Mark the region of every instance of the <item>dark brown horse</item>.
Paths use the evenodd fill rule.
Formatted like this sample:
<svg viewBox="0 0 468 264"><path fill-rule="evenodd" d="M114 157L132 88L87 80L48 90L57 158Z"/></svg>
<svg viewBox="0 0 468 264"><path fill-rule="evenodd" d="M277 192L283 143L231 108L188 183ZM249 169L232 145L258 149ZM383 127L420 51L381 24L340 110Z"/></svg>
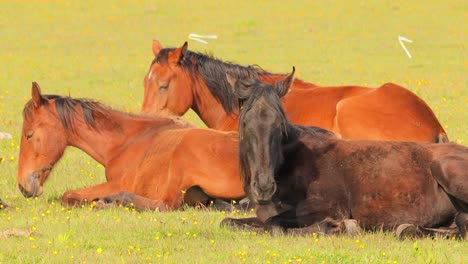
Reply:
<svg viewBox="0 0 468 264"><path fill-rule="evenodd" d="M291 89L282 99L282 105L290 121L295 124L317 126L334 132L348 139L403 140L429 142L448 142L446 134L430 107L420 98L408 90L396 84L388 83L376 89L367 87L351 86L322 87L296 79ZM226 71L238 79L257 78L264 82L272 84L277 80L284 78L284 74L274 74L252 66L243 66L221 61L209 56L187 50L187 43L178 48L163 48L158 41L153 41L153 52L156 57L144 79L145 90L142 113L151 114L169 114L182 115L191 108L198 114L208 127L226 131L238 131L238 116L237 99L231 90L225 76Z"/></svg>
<svg viewBox="0 0 468 264"><path fill-rule="evenodd" d="M239 133L240 137L239 148L240 171L246 193L252 202L261 205L257 210L258 217L245 219L227 219L222 223L235 226L265 227L274 230L278 228L297 232L321 229L325 233L335 232L336 222L345 219L355 219L365 230L391 230L402 224L409 224L423 228L434 228L452 224L458 210L456 221L463 237L468 223L468 147L450 143L443 144L387 141L342 140L329 131L316 127L295 126L288 121L281 105L280 98L286 94L293 80L293 73L273 86L263 83L258 80L232 81L241 102Z"/></svg>
<svg viewBox="0 0 468 264"><path fill-rule="evenodd" d="M67 205L74 205L99 200L107 202L117 202L126 205L133 203L137 209L146 209L173 210L179 208L184 199L193 203L202 202L209 197L228 199L245 197L238 172L238 136L236 132L222 132L210 129L197 129L179 118L147 117L132 115L111 109L97 102L89 100L41 94L39 86L33 83L31 100L25 105L18 170L18 186L25 197L38 196L42 194L44 184L57 161L61 158L67 146L74 146L84 151L104 166L107 182L81 190L69 190L63 195L62 202ZM184 196L185 190L191 197Z"/></svg>

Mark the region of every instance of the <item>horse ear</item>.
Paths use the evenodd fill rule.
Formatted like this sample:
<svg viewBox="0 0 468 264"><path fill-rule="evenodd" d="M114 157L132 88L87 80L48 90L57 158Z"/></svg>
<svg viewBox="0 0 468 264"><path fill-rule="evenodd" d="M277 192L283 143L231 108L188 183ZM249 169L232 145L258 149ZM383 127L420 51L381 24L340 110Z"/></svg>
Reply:
<svg viewBox="0 0 468 264"><path fill-rule="evenodd" d="M170 56L169 60L172 64L176 65L180 63L184 58L185 57L187 52L188 42L186 41L182 46L174 50L172 54Z"/></svg>
<svg viewBox="0 0 468 264"><path fill-rule="evenodd" d="M246 86L244 83L244 81L240 81L236 78L232 76L228 73L226 73L226 76L227 80L231 87L231 89L235 95L236 97L237 95L238 99L243 100L247 99L250 95L251 93L251 88Z"/></svg>
<svg viewBox="0 0 468 264"><path fill-rule="evenodd" d="M36 108L40 107L43 103L43 96L42 96L40 87L37 82L32 82L32 92L31 90L32 96L32 100Z"/></svg>
<svg viewBox="0 0 468 264"><path fill-rule="evenodd" d="M164 48L162 47L161 43L158 40L154 39L152 45L152 50L155 57L159 54L160 50Z"/></svg>
<svg viewBox="0 0 468 264"><path fill-rule="evenodd" d="M293 69L291 73L282 80L276 81L275 84L275 90L276 90L278 95L280 98L284 96L288 91L292 85L294 80L295 68L293 65Z"/></svg>
<svg viewBox="0 0 468 264"><path fill-rule="evenodd" d="M237 79L232 76L228 73L226 73L226 78L229 84L230 84L231 89L235 94L236 89Z"/></svg>

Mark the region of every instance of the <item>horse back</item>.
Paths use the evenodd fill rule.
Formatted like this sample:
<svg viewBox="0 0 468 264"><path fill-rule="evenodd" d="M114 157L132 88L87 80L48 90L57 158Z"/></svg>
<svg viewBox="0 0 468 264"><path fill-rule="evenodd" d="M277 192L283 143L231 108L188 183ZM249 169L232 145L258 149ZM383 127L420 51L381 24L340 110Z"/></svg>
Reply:
<svg viewBox="0 0 468 264"><path fill-rule="evenodd" d="M333 139L318 146L313 140L304 139L303 144L309 152L301 151L309 163L295 161L295 165L304 164L289 175L295 175L305 187L301 190L304 201L295 204L307 212L313 212L317 209L315 204L321 204L321 211L324 204L330 209L329 214L334 217L341 217L359 219L364 227L375 227L392 228L403 221L426 226L436 226L451 220L455 210L448 197L433 178L430 170L433 159L432 153L425 144L409 142L353 141ZM298 176L304 172L308 172L309 176ZM298 191L291 196L299 197Z"/></svg>
<svg viewBox="0 0 468 264"><path fill-rule="evenodd" d="M350 202L352 215L358 219L363 219L363 225L376 226L386 222L386 227L390 228L394 225L400 224L403 219L407 222L427 226L438 226L451 221L455 210L449 198L434 178L431 168L434 160L433 152L427 146L433 146L438 144L421 144L413 142L352 141L341 141L342 144L338 146L339 151L338 166L342 166L342 173L346 186L352 187Z"/></svg>
<svg viewBox="0 0 468 264"><path fill-rule="evenodd" d="M372 90L371 88L360 87L356 86L344 86L342 87L315 87L308 89L291 89L282 99L283 108L287 114L289 120L293 123L299 125L314 125L329 130L333 130L333 121L336 114L336 106L342 99L354 96L368 92Z"/></svg>
<svg viewBox="0 0 468 264"><path fill-rule="evenodd" d="M334 130L339 133L345 138L351 139L401 140L427 142L448 142L447 135L430 107L420 98L410 91L398 85L391 83L387 83L367 93L347 98L339 102L337 106L337 114L335 119Z"/></svg>

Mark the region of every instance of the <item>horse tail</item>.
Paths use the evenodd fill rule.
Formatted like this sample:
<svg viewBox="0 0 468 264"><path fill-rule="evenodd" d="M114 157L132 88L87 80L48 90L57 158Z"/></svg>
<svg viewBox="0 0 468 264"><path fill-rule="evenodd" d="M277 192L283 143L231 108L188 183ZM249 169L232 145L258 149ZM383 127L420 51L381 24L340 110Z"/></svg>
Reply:
<svg viewBox="0 0 468 264"><path fill-rule="evenodd" d="M437 136L435 140L435 143L449 143L449 140L447 134L444 132L440 132Z"/></svg>

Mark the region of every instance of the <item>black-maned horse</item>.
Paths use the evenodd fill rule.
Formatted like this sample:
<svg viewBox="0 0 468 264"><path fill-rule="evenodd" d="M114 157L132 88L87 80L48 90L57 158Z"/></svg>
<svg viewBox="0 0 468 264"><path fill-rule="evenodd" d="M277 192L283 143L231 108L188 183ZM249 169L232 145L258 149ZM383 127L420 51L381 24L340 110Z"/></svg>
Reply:
<svg viewBox="0 0 468 264"><path fill-rule="evenodd" d="M341 139L329 131L316 127L295 126L286 119L279 99L287 93L294 76L294 69L291 74L273 86L254 80L239 81L228 77L240 100L239 144L240 172L246 194L257 206L257 217L240 219L226 218L221 225L246 228L258 228L295 234L312 232L335 233L346 231L353 234L356 230L356 222L366 230L393 230L400 225L400 234L441 232L433 228L446 227L455 221L458 226L451 229L450 234L459 234L465 238L468 221L468 148L454 143L436 144L430 143L373 141L359 140L353 141Z"/></svg>

